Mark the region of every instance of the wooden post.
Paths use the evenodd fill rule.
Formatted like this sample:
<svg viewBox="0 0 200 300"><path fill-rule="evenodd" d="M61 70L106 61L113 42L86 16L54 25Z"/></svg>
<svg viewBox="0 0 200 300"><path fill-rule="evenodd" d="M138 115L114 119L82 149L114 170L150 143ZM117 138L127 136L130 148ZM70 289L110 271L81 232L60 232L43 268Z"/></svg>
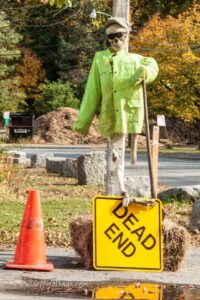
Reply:
<svg viewBox="0 0 200 300"><path fill-rule="evenodd" d="M107 146L107 163L106 186L106 195L120 195L125 192L124 181L124 168L125 146L125 136L126 135L122 134L114 135L108 139ZM113 0L113 17L121 17L128 20L129 14L130 0ZM127 49L128 51L128 46Z"/></svg>
<svg viewBox="0 0 200 300"><path fill-rule="evenodd" d="M116 17L121 17L127 20L129 19L129 14L130 0L113 0L113 16Z"/></svg>
<svg viewBox="0 0 200 300"><path fill-rule="evenodd" d="M137 161L137 145L138 139L138 135L137 133L135 134L131 134L131 164L133 164L134 165Z"/></svg>
<svg viewBox="0 0 200 300"><path fill-rule="evenodd" d="M113 0L113 16L121 17L127 20L129 20L130 2L130 0ZM135 134L131 134L131 155L131 164L135 164L137 161L137 147L138 135L137 133Z"/></svg>
<svg viewBox="0 0 200 300"><path fill-rule="evenodd" d="M158 187L158 164L159 146L159 126L153 126L152 141L152 150L151 155L152 153L152 164L153 168L154 184L155 197L157 197Z"/></svg>
<svg viewBox="0 0 200 300"><path fill-rule="evenodd" d="M154 184L153 167L151 150L150 135L149 125L148 106L147 98L146 83L144 79L142 82L143 95L144 107L144 113L145 129L147 146L148 164L150 181L151 191L151 196L152 198L156 198L155 183Z"/></svg>
<svg viewBox="0 0 200 300"><path fill-rule="evenodd" d="M134 164L132 165L136 164L137 160L137 152L138 138L139 134L137 133L133 134L131 134L131 164Z"/></svg>

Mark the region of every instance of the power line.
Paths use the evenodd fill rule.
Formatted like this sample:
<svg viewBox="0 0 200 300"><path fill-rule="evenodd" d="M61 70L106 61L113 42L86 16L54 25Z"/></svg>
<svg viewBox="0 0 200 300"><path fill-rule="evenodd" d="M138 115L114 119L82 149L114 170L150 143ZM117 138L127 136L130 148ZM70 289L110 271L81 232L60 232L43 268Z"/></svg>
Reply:
<svg viewBox="0 0 200 300"><path fill-rule="evenodd" d="M67 21L70 17L66 19L65 20L53 23L43 25L31 24L18 24L12 23L12 25L15 25L19 27L24 27L41 28L50 27L58 25L63 23ZM47 4L42 4L38 5L32 6L27 6L20 8L8 8L4 10L21 9L22 9L40 7L45 5ZM63 7L63 8L53 15L49 17L42 19L49 19L53 18L67 8L68 7ZM148 24L148 20L147 22L140 21L136 19L133 19L133 20L135 23L143 25ZM182 29L182 27L180 24L179 28L172 28L173 30L178 31ZM166 26L158 25L157 26L157 27L164 28L166 28ZM79 8L79 10L73 15L77 15L80 10ZM196 23L191 23L191 25L195 25L196 27ZM135 28L135 30L139 30L142 28ZM198 32L200 29L197 29ZM20 19L18 20L22 20L24 19ZM133 27L133 31L134 33L134 29ZM0 11L4 11L2 10L0 10Z"/></svg>
<svg viewBox="0 0 200 300"><path fill-rule="evenodd" d="M178 52L189 52L193 51L198 53L200 50L200 44L188 44L169 42L166 42L162 43L157 43L156 45L153 42L152 44L150 43L151 46L149 47L150 46L145 47L144 45L142 46L136 44L135 48L149 51L160 51L169 52L173 51ZM58 43L59 44L54 44L37 46L33 46L30 44L26 44L25 42L25 47L30 47L28 48L23 48L26 50L51 48L54 47L59 47L62 46ZM77 49L81 47L80 43L75 44L74 42L73 45L73 46L77 48ZM165 48L171 46L176 46L180 48L178 48L174 47L169 49ZM134 50L134 45L130 44L130 45ZM137 42L140 39L135 39L133 40ZM8 54L4 54L2 55L6 55ZM154 45L156 46L154 47L153 47ZM162 47L165 46L167 47Z"/></svg>
<svg viewBox="0 0 200 300"><path fill-rule="evenodd" d="M138 49L137 47L137 52L141 51L142 50L148 52L162 52L171 53L172 51L178 53L186 53L192 51L190 50L181 49L175 50L173 49L169 50L165 48L155 48L143 47L139 47ZM43 46L37 47L33 47L29 49L25 49L26 51L34 49L41 49L57 47L60 45L56 44L54 45ZM9 53L1 54L0 52L0 57L4 57L15 56L20 56L23 52L22 50L21 53ZM194 52L196 53L200 53L200 50L198 50ZM135 51L131 51L131 53L136 53Z"/></svg>
<svg viewBox="0 0 200 300"><path fill-rule="evenodd" d="M68 18L58 22L47 24L42 25L34 24L17 24L16 21L20 21L24 19L18 19L14 21L16 22L11 22L9 23L13 26L22 27L39 28L46 28L54 26L65 23L66 22L71 18L77 15L81 10L80 8L75 14L68 17ZM46 18L42 18L43 20L47 20L55 17L60 11L59 12L51 16ZM179 31L184 27L179 26L179 28L170 28L174 31ZM134 35L135 31L134 30L138 31L141 29L139 28L133 28L132 32ZM157 26L155 27L166 28L166 26L159 25L155 25ZM140 23L144 25L145 24L144 22L136 21L138 24ZM1 27L1 29L6 28L8 27L6 25L5 27ZM196 25L196 24L191 23L191 25L197 26ZM200 29L196 28L196 31L200 31Z"/></svg>
<svg viewBox="0 0 200 300"><path fill-rule="evenodd" d="M12 22L14 23L10 23L11 26L15 26L15 28L18 27L26 27L35 28L39 28L50 27L58 25L66 22L70 17L66 19L65 20L49 24L44 25L40 25L30 24L32 25L24 24L25 25L20 24L20 25L16 23ZM0 25L0 29L9 29L9 25L7 26L6 26L1 27Z"/></svg>
<svg viewBox="0 0 200 300"><path fill-rule="evenodd" d="M39 28L50 27L65 23L65 22L70 18L66 19L65 20L53 23L44 25L37 25L31 24L32 25L25 24L27 25L20 25L16 24L17 27L24 27Z"/></svg>
<svg viewBox="0 0 200 300"><path fill-rule="evenodd" d="M45 27L54 26L58 24L63 23L72 17L76 15L80 12L80 8L74 15L70 16L66 19L62 21L54 23L52 23L44 25L28 24L15 24L19 27L37 27L35 28L42 27L40 28ZM179 31L184 27L179 26L181 27L174 29L176 28L170 28L174 31ZM166 26L159 25L155 25L157 26L155 27L166 28ZM200 29L196 28L198 29L195 30L200 31ZM135 33L135 32L133 28L133 33ZM10 24L14 25L14 23L12 23ZM45 19L49 19L47 18L42 18ZM197 25L195 24L190 24L193 25ZM134 29L138 29L138 30L140 29L136 28ZM52 17L54 17L53 15Z"/></svg>
<svg viewBox="0 0 200 300"><path fill-rule="evenodd" d="M28 24L22 25L15 24L19 27L28 27L39 28L55 26L61 24L65 22L67 20L63 20L63 21L53 23L44 25ZM0 9L0 11L11 10L25 10L30 8L34 8L41 7L46 5L48 4L40 4L36 5L28 6L18 7L14 7L2 9ZM52 18L61 13L61 12L67 8L68 7L64 7L52 16L45 18L42 19L48 19ZM148 20L147 22L137 20L136 18L133 18L133 20L135 23L143 25L148 24ZM181 24L178 29L173 28L173 30L180 31L178 30L182 29L182 28ZM166 27L161 25L157 25L157 27L166 28ZM196 23L191 23L191 25L196 25ZM198 31L200 30L198 29L197 29ZM23 20L22 18L21 20Z"/></svg>
<svg viewBox="0 0 200 300"><path fill-rule="evenodd" d="M163 51L161 52L171 53L169 52L182 53L193 52L192 49L187 49L189 50L183 49L171 49L171 50L164 48L154 48L142 47L138 47L137 49L138 51L143 50L149 52L159 52ZM200 53L200 50L195 50L195 53Z"/></svg>
<svg viewBox="0 0 200 300"><path fill-rule="evenodd" d="M25 50L28 50L31 49L29 50L33 49L37 49L48 48L61 46L58 44L51 44L53 45L49 45L39 46L33 47L29 46L32 48L25 48Z"/></svg>
<svg viewBox="0 0 200 300"><path fill-rule="evenodd" d="M3 12L7 10L25 10L31 8L35 8L40 7L45 5L47 4L37 4L39 5L27 6L19 7L15 7L0 9L0 11L2 11Z"/></svg>
<svg viewBox="0 0 200 300"><path fill-rule="evenodd" d="M170 45L176 46L180 46L182 47L183 46L192 48L190 47L200 47L200 44L197 43L197 44L192 43L194 44L187 43L189 44L179 43L178 43L171 41L173 42L159 42L157 41L156 43L152 42L153 43L147 43L149 44L153 46L153 45L158 46L158 45L167 46L172 46ZM136 41L136 42L141 40L138 38L131 38L131 41L134 41L132 42Z"/></svg>
<svg viewBox="0 0 200 300"><path fill-rule="evenodd" d="M51 19L55 17L55 14L52 15L48 17L42 17L42 20L47 20ZM26 21L25 18L21 19L23 18L19 19L15 19L13 23L13 24L19 21ZM41 18L41 16L37 16L40 18ZM36 16L36 18L37 18L37 17Z"/></svg>
<svg viewBox="0 0 200 300"><path fill-rule="evenodd" d="M42 20L48 20L54 18L68 8L69 7L64 6L66 7L64 7L61 9L60 9L57 11L56 12L54 11L53 15L52 15L48 17L43 17L42 16ZM24 17L23 20L21 17L20 19L16 19L15 18L14 23L20 21L26 21ZM33 6L26 6L24 7L31 8L37 7L41 6L44 6L44 3L43 5ZM21 8L22 10L26 10L25 8ZM0 10L0 11L4 11L5 10ZM41 16L42 15L38 16L39 17L41 17ZM35 25L34 23L33 25Z"/></svg>
<svg viewBox="0 0 200 300"><path fill-rule="evenodd" d="M188 44L169 42L165 42L163 43L157 43L156 45L154 43L150 44L152 47L148 47L142 46L136 44L135 48L149 51L160 51L169 52L173 51L178 52L187 52L194 51L198 53L199 53L200 49L198 51L198 48L200 48L200 44ZM34 46L25 43L25 46L27 47L28 46L30 48L24 48L27 50L30 49L42 49L56 47L60 47L60 44L54 44L38 46ZM73 46L78 48L82 46L79 43L75 44L73 42ZM174 47L169 49L170 48L166 49L167 46L168 47L170 46L177 46L181 48L178 48L178 49ZM138 41L140 39L134 39L134 41ZM133 49L134 49L134 45L130 45ZM160 47L161 45L166 47ZM4 54L2 55L6 55L8 54ZM155 46L154 48L153 45L155 45Z"/></svg>
<svg viewBox="0 0 200 300"><path fill-rule="evenodd" d="M81 9L79 9L76 13L61 21L57 22L44 25L27 24L20 25L16 23L15 24L14 22L9 24L11 25L13 26L14 25L18 27L24 27L39 28L51 27L54 26L65 23L66 22L70 19L76 16L80 13ZM10 26L3 26L5 27L0 27L0 29L7 28Z"/></svg>

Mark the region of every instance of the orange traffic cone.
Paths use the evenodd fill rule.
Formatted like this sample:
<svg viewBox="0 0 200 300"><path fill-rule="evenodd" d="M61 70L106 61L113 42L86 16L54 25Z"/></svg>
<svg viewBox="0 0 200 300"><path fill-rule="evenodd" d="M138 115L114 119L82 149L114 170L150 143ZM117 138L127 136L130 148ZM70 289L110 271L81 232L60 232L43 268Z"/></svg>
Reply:
<svg viewBox="0 0 200 300"><path fill-rule="evenodd" d="M35 190L30 190L28 198L20 230L20 234L18 239L14 261L14 262L5 264L5 268L16 269L35 270L48 271L52 271L54 268L52 263L46 262L46 248L45 243L43 226L42 213L40 201L39 191Z"/></svg>

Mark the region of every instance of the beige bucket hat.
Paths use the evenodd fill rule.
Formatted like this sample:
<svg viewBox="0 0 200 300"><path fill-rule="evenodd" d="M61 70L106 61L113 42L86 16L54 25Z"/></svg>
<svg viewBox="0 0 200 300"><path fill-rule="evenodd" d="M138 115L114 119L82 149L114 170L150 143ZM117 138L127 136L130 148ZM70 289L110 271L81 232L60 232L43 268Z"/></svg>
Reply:
<svg viewBox="0 0 200 300"><path fill-rule="evenodd" d="M109 19L108 20L106 24L106 32L108 31L107 29L111 26L115 25L119 25L124 28L126 29L127 33L130 33L131 29L131 27L130 23L126 20L122 18L118 17L113 17Z"/></svg>

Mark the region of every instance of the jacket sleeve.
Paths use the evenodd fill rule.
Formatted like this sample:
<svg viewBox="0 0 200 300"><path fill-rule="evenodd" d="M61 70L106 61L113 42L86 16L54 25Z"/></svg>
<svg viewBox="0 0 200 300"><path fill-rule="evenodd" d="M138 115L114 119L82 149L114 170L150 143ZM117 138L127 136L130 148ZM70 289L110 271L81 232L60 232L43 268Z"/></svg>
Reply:
<svg viewBox="0 0 200 300"><path fill-rule="evenodd" d="M97 55L95 54L92 65L87 82L85 91L81 105L78 115L77 119L74 124L73 128L78 132L83 134L87 134L92 121L100 105L101 99L101 90L99 74L97 65L96 61L96 57Z"/></svg>
<svg viewBox="0 0 200 300"><path fill-rule="evenodd" d="M142 57L140 61L140 66L136 71L134 75L133 82L134 80L134 85L137 85L141 83L141 81L145 79L145 80L147 84L153 82L156 78L158 74L158 67L157 63L155 59L150 57Z"/></svg>

